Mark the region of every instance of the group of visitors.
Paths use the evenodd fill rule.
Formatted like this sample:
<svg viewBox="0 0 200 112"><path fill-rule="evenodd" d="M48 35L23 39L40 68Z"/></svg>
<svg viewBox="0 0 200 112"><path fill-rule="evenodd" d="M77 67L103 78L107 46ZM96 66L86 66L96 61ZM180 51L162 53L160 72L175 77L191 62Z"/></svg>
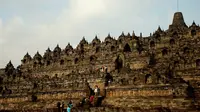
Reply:
<svg viewBox="0 0 200 112"><path fill-rule="evenodd" d="M86 105L94 106L94 98L100 96L100 88L96 85L94 90L91 88L89 97L84 97L80 103L80 105L82 108L85 104Z"/></svg>
<svg viewBox="0 0 200 112"><path fill-rule="evenodd" d="M90 94L89 98L84 97L80 103L80 106L83 107L83 106L88 104L89 108L90 106L94 106L94 98L100 96L100 89L96 84L94 91L93 88ZM67 105L67 108L65 108L65 104L63 101L62 104L59 102L57 103L58 111L59 112L71 112L72 107L73 107L72 101L71 99Z"/></svg>
<svg viewBox="0 0 200 112"><path fill-rule="evenodd" d="M71 108L73 107L72 101L71 99L67 105L67 109L65 109L65 105L63 101L62 104L59 102L57 103L58 111L59 112L71 112Z"/></svg>

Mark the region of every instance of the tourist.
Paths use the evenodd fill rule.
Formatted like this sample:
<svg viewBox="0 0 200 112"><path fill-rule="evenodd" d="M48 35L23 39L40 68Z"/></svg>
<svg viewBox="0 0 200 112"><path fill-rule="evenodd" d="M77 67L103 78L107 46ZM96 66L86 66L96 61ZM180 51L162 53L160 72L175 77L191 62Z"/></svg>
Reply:
<svg viewBox="0 0 200 112"><path fill-rule="evenodd" d="M61 103L59 101L57 104L58 112L61 112Z"/></svg>
<svg viewBox="0 0 200 112"><path fill-rule="evenodd" d="M95 88L94 93L95 91L95 96L99 96L100 94L100 89L96 84Z"/></svg>
<svg viewBox="0 0 200 112"><path fill-rule="evenodd" d="M71 107L68 103L67 112L71 112Z"/></svg>
<svg viewBox="0 0 200 112"><path fill-rule="evenodd" d="M91 95L90 98L90 104L93 105L94 95Z"/></svg>
<svg viewBox="0 0 200 112"><path fill-rule="evenodd" d="M64 110L64 102L62 102L62 107L61 105L62 109L62 112L66 112Z"/></svg>
<svg viewBox="0 0 200 112"><path fill-rule="evenodd" d="M84 96L80 103L81 108L85 103L86 98Z"/></svg>
<svg viewBox="0 0 200 112"><path fill-rule="evenodd" d="M72 101L71 99L68 104L71 108L73 106Z"/></svg>
<svg viewBox="0 0 200 112"><path fill-rule="evenodd" d="M88 96L91 96L95 94L93 89L91 87L89 88L90 90L90 95Z"/></svg>
<svg viewBox="0 0 200 112"><path fill-rule="evenodd" d="M106 71L105 80L105 87L108 86L109 86L109 85L113 80L113 78L110 74L110 72L109 74L106 68L105 73Z"/></svg>

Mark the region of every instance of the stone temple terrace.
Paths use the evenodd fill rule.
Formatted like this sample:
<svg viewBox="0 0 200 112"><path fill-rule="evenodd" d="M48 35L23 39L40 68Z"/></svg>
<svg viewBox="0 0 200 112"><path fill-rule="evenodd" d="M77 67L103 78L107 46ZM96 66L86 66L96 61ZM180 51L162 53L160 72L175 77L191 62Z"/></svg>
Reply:
<svg viewBox="0 0 200 112"><path fill-rule="evenodd" d="M60 111L58 105L64 103L64 108L67 108L67 104L71 99L73 103L72 111L77 112L80 110L84 110L86 112L114 112L153 111L157 112L164 111L199 111L200 85L200 27L193 21L191 25L187 27L181 12L175 12L172 23L167 30L164 30L159 27L155 32L146 37L141 36L136 36L134 32L126 34L123 33L116 39L109 34L104 41L100 41L97 36L89 43L84 37L74 49L69 43L63 50L58 45L52 50L48 48L42 56L38 51L34 56L30 56L28 52L21 61L22 63L16 68L12 65L11 60L4 68L0 69L0 110L5 111L25 111L29 112L36 111L47 112ZM95 95L93 102L90 102L89 97L93 95L95 86L97 85L100 91L99 96ZM84 97L86 99L84 103L80 103Z"/></svg>

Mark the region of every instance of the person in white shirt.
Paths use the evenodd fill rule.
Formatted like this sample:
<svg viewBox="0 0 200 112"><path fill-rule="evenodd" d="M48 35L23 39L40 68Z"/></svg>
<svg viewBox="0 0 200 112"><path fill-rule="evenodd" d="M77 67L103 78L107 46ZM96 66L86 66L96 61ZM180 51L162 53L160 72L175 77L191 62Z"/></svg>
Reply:
<svg viewBox="0 0 200 112"><path fill-rule="evenodd" d="M100 95L100 90L98 86L96 84L94 91L95 95L98 96Z"/></svg>

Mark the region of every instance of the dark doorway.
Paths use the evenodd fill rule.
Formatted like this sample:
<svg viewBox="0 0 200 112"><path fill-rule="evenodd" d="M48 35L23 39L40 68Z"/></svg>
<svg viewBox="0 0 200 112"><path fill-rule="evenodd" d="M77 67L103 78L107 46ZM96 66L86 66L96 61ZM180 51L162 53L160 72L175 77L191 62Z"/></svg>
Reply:
<svg viewBox="0 0 200 112"><path fill-rule="evenodd" d="M120 45L122 42L122 40L120 38L119 41Z"/></svg>
<svg viewBox="0 0 200 112"><path fill-rule="evenodd" d="M83 54L84 52L84 45L82 43L80 46L80 53Z"/></svg>
<svg viewBox="0 0 200 112"><path fill-rule="evenodd" d="M51 64L49 60L48 60L46 64L48 66Z"/></svg>
<svg viewBox="0 0 200 112"><path fill-rule="evenodd" d="M158 38L162 36L160 34L155 34L157 35L154 37Z"/></svg>
<svg viewBox="0 0 200 112"><path fill-rule="evenodd" d="M173 35L173 37L178 37L178 33L176 32L174 32Z"/></svg>
<svg viewBox="0 0 200 112"><path fill-rule="evenodd" d="M123 65L123 61L119 55L115 61L115 69L119 71L118 72L122 69Z"/></svg>
<svg viewBox="0 0 200 112"><path fill-rule="evenodd" d="M124 47L124 52L131 52L131 49L129 45L127 43Z"/></svg>
<svg viewBox="0 0 200 112"><path fill-rule="evenodd" d="M151 79L151 75L149 74L148 73L145 77L145 84L147 84L149 79L150 77Z"/></svg>
<svg viewBox="0 0 200 112"><path fill-rule="evenodd" d="M191 30L191 36L195 36L196 34L196 30Z"/></svg>
<svg viewBox="0 0 200 112"><path fill-rule="evenodd" d="M151 47L155 47L155 42L153 41L150 42L150 47L153 48Z"/></svg>
<svg viewBox="0 0 200 112"><path fill-rule="evenodd" d="M108 41L106 41L106 46L109 44L111 43Z"/></svg>
<svg viewBox="0 0 200 112"><path fill-rule="evenodd" d="M69 50L70 49L66 49L65 52L65 54L68 54Z"/></svg>
<svg viewBox="0 0 200 112"><path fill-rule="evenodd" d="M189 49L190 48L186 47L184 49L184 54L189 54Z"/></svg>
<svg viewBox="0 0 200 112"><path fill-rule="evenodd" d="M168 55L166 54L168 53L167 49L163 49L162 52L162 56Z"/></svg>
<svg viewBox="0 0 200 112"><path fill-rule="evenodd" d="M35 63L34 61L33 67L36 67L37 65L36 61Z"/></svg>
<svg viewBox="0 0 200 112"><path fill-rule="evenodd" d="M63 65L64 64L64 60L62 60L64 59L60 60L60 65Z"/></svg>
<svg viewBox="0 0 200 112"><path fill-rule="evenodd" d="M96 47L96 52L97 54L100 50L100 47Z"/></svg>
<svg viewBox="0 0 200 112"><path fill-rule="evenodd" d="M96 57L93 55L91 56L90 57L90 62L91 62L95 61Z"/></svg>
<svg viewBox="0 0 200 112"><path fill-rule="evenodd" d="M41 61L37 64L42 65L43 65Z"/></svg>
<svg viewBox="0 0 200 112"><path fill-rule="evenodd" d="M24 58L23 63L26 63L26 59L25 60Z"/></svg>
<svg viewBox="0 0 200 112"><path fill-rule="evenodd" d="M113 46L111 46L111 51L114 51L115 49L115 47Z"/></svg>
<svg viewBox="0 0 200 112"><path fill-rule="evenodd" d="M151 66L156 64L155 54L150 54L149 61L149 65Z"/></svg>
<svg viewBox="0 0 200 112"><path fill-rule="evenodd" d="M79 63L78 62L78 58L75 58L74 63L75 64Z"/></svg>
<svg viewBox="0 0 200 112"><path fill-rule="evenodd" d="M174 67L179 67L179 61L174 61Z"/></svg>
<svg viewBox="0 0 200 112"><path fill-rule="evenodd" d="M175 44L175 40L174 39L170 39L170 45L174 45Z"/></svg>
<svg viewBox="0 0 200 112"><path fill-rule="evenodd" d="M96 45L96 43L94 41L92 45L94 48Z"/></svg>
<svg viewBox="0 0 200 112"><path fill-rule="evenodd" d="M0 84L3 84L3 79L4 78L0 77ZM1 93L1 88L0 91Z"/></svg>
<svg viewBox="0 0 200 112"><path fill-rule="evenodd" d="M196 67L199 67L200 65L200 59L197 59L196 62Z"/></svg>

